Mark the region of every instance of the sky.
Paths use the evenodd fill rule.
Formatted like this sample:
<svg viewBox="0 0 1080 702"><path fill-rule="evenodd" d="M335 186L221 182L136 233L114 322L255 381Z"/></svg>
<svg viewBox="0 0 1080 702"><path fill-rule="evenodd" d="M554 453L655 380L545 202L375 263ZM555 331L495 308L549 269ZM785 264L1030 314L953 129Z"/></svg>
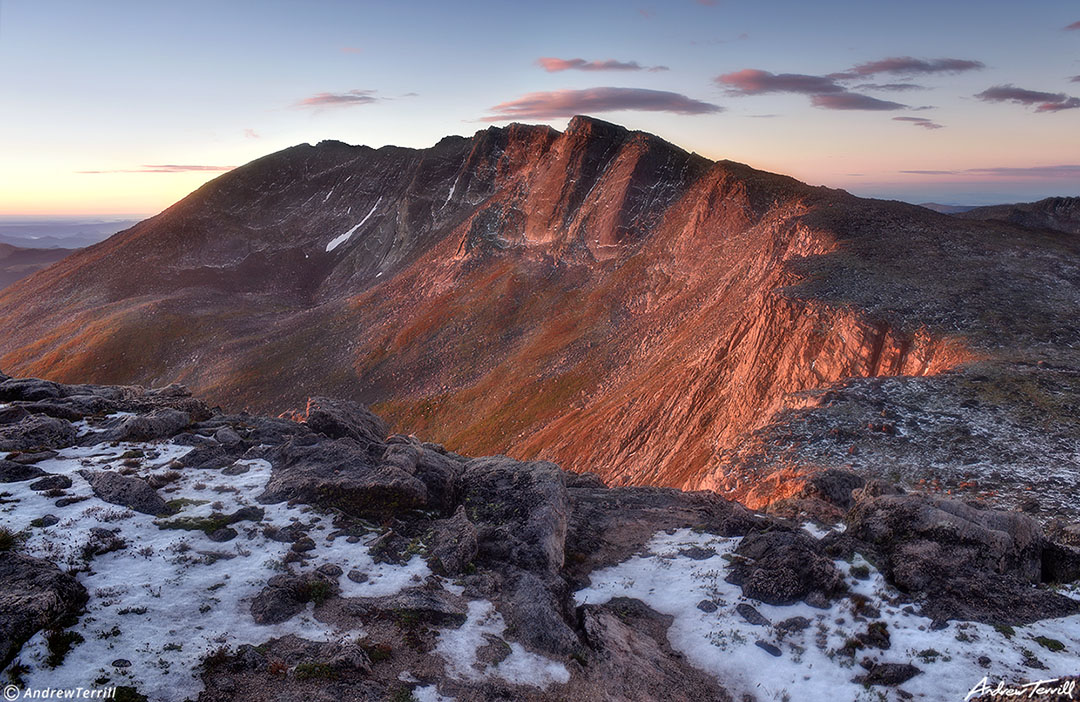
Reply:
<svg viewBox="0 0 1080 702"><path fill-rule="evenodd" d="M0 0L0 215L149 215L159 211L225 170L298 143L335 139L355 144L427 147L449 134L465 134L514 121L549 124L562 130L572 114L583 113L650 132L712 159L729 159L866 196L971 205L1030 200L1053 195L1080 195L1080 4L1061 0L927 2L682 0L412 1L259 0L155 2L120 0Z"/></svg>

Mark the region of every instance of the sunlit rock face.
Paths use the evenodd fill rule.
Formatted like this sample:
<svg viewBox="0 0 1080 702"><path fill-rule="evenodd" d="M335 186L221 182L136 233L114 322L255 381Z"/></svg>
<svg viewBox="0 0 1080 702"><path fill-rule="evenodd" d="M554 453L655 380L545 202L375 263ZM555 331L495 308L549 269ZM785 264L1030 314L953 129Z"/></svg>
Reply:
<svg viewBox="0 0 1080 702"><path fill-rule="evenodd" d="M1063 460L1075 466L1077 380L1080 294L1076 237L993 222L963 221L902 203L865 200L726 161L712 162L654 137L588 118L574 118L565 132L528 124L483 130L471 138L447 137L429 149L367 148L332 142L297 146L252 162L213 181L166 211L11 288L0 294L0 369L61 380L156 384L181 381L212 402L277 413L300 409L308 396L327 395L372 403L397 431L417 433L463 452L554 460L570 470L599 472L610 483L714 489L759 506L797 492L803 475L831 465L867 472L897 470L899 479L938 480L942 488L981 494L994 471L997 493L1026 480L1044 502L1072 485L1046 482ZM1024 439L1005 447L999 438L1011 434Z"/></svg>

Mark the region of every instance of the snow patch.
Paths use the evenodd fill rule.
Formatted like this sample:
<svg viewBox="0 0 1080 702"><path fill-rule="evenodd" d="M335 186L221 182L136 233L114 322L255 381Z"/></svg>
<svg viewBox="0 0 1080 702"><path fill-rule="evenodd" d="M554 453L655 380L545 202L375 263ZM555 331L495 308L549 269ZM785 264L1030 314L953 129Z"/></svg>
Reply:
<svg viewBox="0 0 1080 702"><path fill-rule="evenodd" d="M791 606L772 606L743 597L739 587L725 582L729 559L741 539L717 537L684 529L657 535L648 544L647 553L590 574L592 585L575 593L577 604L601 604L620 596L638 598L657 611L675 618L668 632L669 643L697 667L716 676L735 698L747 693L759 700L878 700L886 688L866 688L852 679L865 672L858 664L866 655L883 663L910 663L924 671L899 687L919 700L961 699L986 674L993 680L1045 679L1074 674L1080 669L1080 616L1052 619L1004 632L986 624L952 622L943 630L931 631L931 619L906 612L897 592L860 556L851 563L836 561L855 594L863 595L882 615L874 621L855 611L851 599L840 600L824 611L801 603ZM845 643L856 634L865 632L870 621L885 622L892 642L889 650L863 649L850 656L843 651ZM743 601L755 607L773 626L751 626L734 609ZM811 623L804 631L782 632L773 625L800 615ZM713 550L716 555L697 561L678 553L692 546ZM1039 659L1048 670L1033 671L1024 666L1025 650ZM1038 636L1063 643L1065 649L1053 652L1035 641ZM775 657L756 645L757 640L778 647L782 655ZM713 613L701 611L696 604L706 599L718 606ZM859 581L850 572L857 565L871 574ZM985 670L978 662L979 656L988 656L992 662Z"/></svg>
<svg viewBox="0 0 1080 702"><path fill-rule="evenodd" d="M477 650L488 643L484 635L500 636L506 629L505 622L489 600L475 600L468 603L467 621L459 628L447 630L440 633L435 651L445 659L447 673L456 679L475 680L492 675L499 677L513 684L524 685L545 689L552 684L566 684L570 678L569 672L564 665L528 651L520 643L509 643L512 652L497 665L482 669L477 669Z"/></svg>
<svg viewBox="0 0 1080 702"><path fill-rule="evenodd" d="M438 691L436 685L427 685L429 686L417 687L412 690L412 696L418 702L456 702L456 698L441 695Z"/></svg>
<svg viewBox="0 0 1080 702"><path fill-rule="evenodd" d="M332 240L326 246L326 251L330 252L349 239L359 228L365 224L375 211L382 199L381 195L371 209L364 218L350 229Z"/></svg>
<svg viewBox="0 0 1080 702"><path fill-rule="evenodd" d="M846 525L842 523L830 526L821 526L812 522L806 522L801 527L805 532L809 534L814 538L819 540L831 533L841 533L846 530Z"/></svg>

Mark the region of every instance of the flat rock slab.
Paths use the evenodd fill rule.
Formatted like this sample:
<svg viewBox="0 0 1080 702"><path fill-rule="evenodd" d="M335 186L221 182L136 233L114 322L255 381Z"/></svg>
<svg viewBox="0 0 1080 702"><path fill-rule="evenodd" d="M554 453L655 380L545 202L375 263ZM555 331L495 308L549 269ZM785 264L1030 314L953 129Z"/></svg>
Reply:
<svg viewBox="0 0 1080 702"><path fill-rule="evenodd" d="M106 502L127 507L135 511L151 515L160 515L167 511L166 503L151 486L139 478L121 475L114 471L85 471L78 471L88 482L95 495Z"/></svg>

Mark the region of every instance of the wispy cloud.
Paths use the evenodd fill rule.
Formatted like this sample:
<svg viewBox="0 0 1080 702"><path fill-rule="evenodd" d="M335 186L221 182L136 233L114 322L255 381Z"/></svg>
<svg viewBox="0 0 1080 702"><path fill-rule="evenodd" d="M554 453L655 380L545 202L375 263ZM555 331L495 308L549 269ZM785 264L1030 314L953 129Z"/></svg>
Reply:
<svg viewBox="0 0 1080 702"><path fill-rule="evenodd" d="M924 86L912 83L889 83L885 84L871 83L864 83L852 86L853 90L870 90L896 92L902 92L916 90L924 90L929 89Z"/></svg>
<svg viewBox="0 0 1080 702"><path fill-rule="evenodd" d="M252 128L246 128L244 131L245 138L254 139L261 138L261 135Z"/></svg>
<svg viewBox="0 0 1080 702"><path fill-rule="evenodd" d="M309 108L321 108L342 107L369 104L379 101L375 90L351 90L346 92L336 93L322 92L298 101L294 106Z"/></svg>
<svg viewBox="0 0 1080 702"><path fill-rule="evenodd" d="M714 82L727 89L728 94L741 95L755 95L771 93L786 93L819 94L833 92L843 92L845 89L830 78L819 76L792 73L778 74L756 69L744 69L739 71L721 75L714 78Z"/></svg>
<svg viewBox="0 0 1080 702"><path fill-rule="evenodd" d="M873 97L855 93L844 92L832 94L821 94L811 96L811 103L816 107L833 110L855 110L884 111L906 109L906 105L890 101L882 100Z"/></svg>
<svg viewBox="0 0 1080 702"><path fill-rule="evenodd" d="M235 166L188 165L187 165L163 164L165 165L143 165L137 168L129 169L95 170L87 170L75 171L79 174L101 174L124 173L174 173L197 172L224 172L232 170Z"/></svg>
<svg viewBox="0 0 1080 702"><path fill-rule="evenodd" d="M907 122L920 127L931 130L941 129L944 126L926 118L913 117L898 116L898 117L891 118L896 121Z"/></svg>
<svg viewBox="0 0 1080 702"><path fill-rule="evenodd" d="M1076 83L1080 83L1080 75L1077 75L1070 78L1070 82Z"/></svg>
<svg viewBox="0 0 1080 702"><path fill-rule="evenodd" d="M696 115L722 112L723 108L717 105L696 100L673 92L635 88L597 87L583 90L564 90L530 93L514 100L501 103L490 108L491 115L484 117L483 121L500 121L518 119L552 119L577 115L625 110L667 112L685 115Z"/></svg>
<svg viewBox="0 0 1080 702"><path fill-rule="evenodd" d="M851 92L831 77L789 73L776 74L758 69L745 69L714 77L714 83L726 88L728 94L746 96L776 93L789 93L809 95L813 106L823 109L840 110L889 110L904 109L906 105Z"/></svg>
<svg viewBox="0 0 1080 702"><path fill-rule="evenodd" d="M1034 107L1035 112L1055 112L1063 110L1080 108L1080 98L1072 97L1062 93L1054 93L1030 90L1007 84L994 86L974 96L978 99L989 102L1009 102Z"/></svg>
<svg viewBox="0 0 1080 702"><path fill-rule="evenodd" d="M1064 27L1064 30L1071 31L1080 30L1080 21L1076 21Z"/></svg>
<svg viewBox="0 0 1080 702"><path fill-rule="evenodd" d="M653 72L669 70L667 66L642 66L636 61L623 62L612 59L587 61L581 58L563 59L551 57L542 57L537 60L537 64L541 66L546 72L559 72L569 70L594 71L649 71Z"/></svg>
<svg viewBox="0 0 1080 702"><path fill-rule="evenodd" d="M947 74L963 72L985 68L985 63L975 60L950 58L922 59L907 56L903 57L891 57L859 64L849 70L829 76L839 79L866 77L882 74L907 75L923 75L943 73Z"/></svg>
<svg viewBox="0 0 1080 702"><path fill-rule="evenodd" d="M920 175L979 176L1002 177L1025 177L1045 179L1073 179L1080 178L1080 164L1067 164L1065 165L1057 165L1022 167L990 167L954 170L903 170L899 173Z"/></svg>

